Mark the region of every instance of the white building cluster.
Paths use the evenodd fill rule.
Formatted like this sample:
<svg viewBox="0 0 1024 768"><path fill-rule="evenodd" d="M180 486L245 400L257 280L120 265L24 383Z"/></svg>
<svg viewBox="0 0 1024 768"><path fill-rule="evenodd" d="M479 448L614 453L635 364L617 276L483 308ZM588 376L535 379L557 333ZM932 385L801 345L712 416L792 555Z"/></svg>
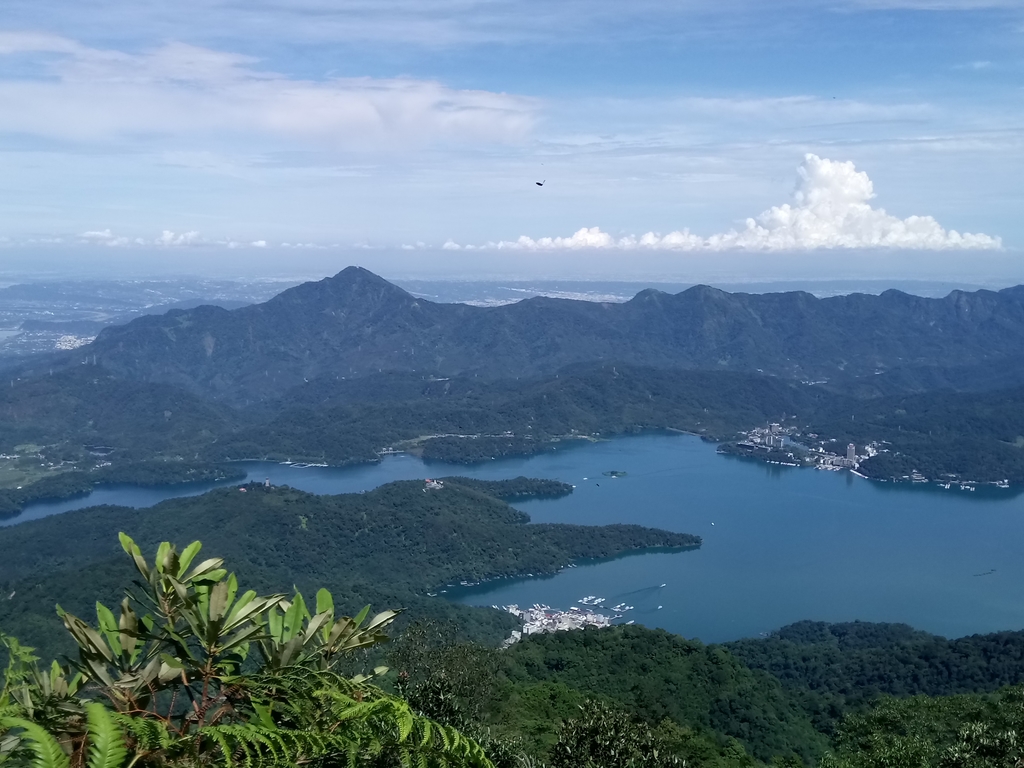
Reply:
<svg viewBox="0 0 1024 768"><path fill-rule="evenodd" d="M521 609L517 604L504 606L505 610L522 619L524 628L520 631L513 631L510 637L506 640L505 645L510 645L520 640L523 635L582 629L588 626L605 627L612 625L612 617L575 606L566 611L554 610L550 606L537 604L529 608Z"/></svg>
<svg viewBox="0 0 1024 768"><path fill-rule="evenodd" d="M758 427L743 433L744 439L737 443L738 446L756 454L757 451L781 451L786 453L788 458L799 464L814 466L821 469L847 469L856 470L863 460L877 454L879 447L875 442L859 448L853 443L846 444L844 451L836 450L829 450L823 445L807 449L801 442L802 438L795 426L784 427L776 422L763 427ZM817 439L817 435L810 433L806 438Z"/></svg>

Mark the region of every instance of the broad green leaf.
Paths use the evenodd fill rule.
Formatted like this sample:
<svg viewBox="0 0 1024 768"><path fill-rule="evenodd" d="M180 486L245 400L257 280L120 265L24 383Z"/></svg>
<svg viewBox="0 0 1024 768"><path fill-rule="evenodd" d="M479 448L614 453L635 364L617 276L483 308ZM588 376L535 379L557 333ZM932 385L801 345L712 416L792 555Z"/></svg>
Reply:
<svg viewBox="0 0 1024 768"><path fill-rule="evenodd" d="M192 581L201 576L207 575L221 567L223 563L223 558L210 558L200 563L180 580L185 583Z"/></svg>
<svg viewBox="0 0 1024 768"><path fill-rule="evenodd" d="M228 575L227 582L227 589L226 606L230 607L234 601L238 590L238 584L236 575L232 573Z"/></svg>
<svg viewBox="0 0 1024 768"><path fill-rule="evenodd" d="M256 598L257 594L254 590L249 590L244 593L233 605L228 614L225 624L226 627L230 627L241 610L251 603Z"/></svg>
<svg viewBox="0 0 1024 768"><path fill-rule="evenodd" d="M120 644L123 650L131 660L134 660L138 639L138 619L131 607L129 599L127 597L122 601L121 608L121 615L118 624Z"/></svg>
<svg viewBox="0 0 1024 768"><path fill-rule="evenodd" d="M397 610L387 610L377 614L370 622L365 629L368 631L384 627L394 621L401 612Z"/></svg>
<svg viewBox="0 0 1024 768"><path fill-rule="evenodd" d="M188 545L179 557L178 571L174 575L180 579L191 564L195 557L202 548L201 542L197 540Z"/></svg>
<svg viewBox="0 0 1024 768"><path fill-rule="evenodd" d="M304 642L308 644L317 634L322 628L326 628L329 624L331 620L331 613L319 613L315 616L311 618L306 627L304 634Z"/></svg>
<svg viewBox="0 0 1024 768"><path fill-rule="evenodd" d="M302 627L304 619L308 617L308 612L301 594L297 592L290 606L285 613L284 622L284 639L290 640L298 635Z"/></svg>
<svg viewBox="0 0 1024 768"><path fill-rule="evenodd" d="M61 617L66 627L82 651L91 656L97 656L108 662L113 662L113 657L108 646L100 635L80 619L71 614L64 612Z"/></svg>
<svg viewBox="0 0 1024 768"><path fill-rule="evenodd" d="M101 603L97 601L96 606L97 619L99 627L107 641L115 656L121 655L121 647L119 639L119 626L112 612L105 606Z"/></svg>
<svg viewBox="0 0 1024 768"><path fill-rule="evenodd" d="M358 626L364 621L369 614L371 607L370 605L366 605L352 621Z"/></svg>
<svg viewBox="0 0 1024 768"><path fill-rule="evenodd" d="M225 622L224 629L227 631L233 629L248 620L256 621L259 614L269 610L271 615L277 614L275 607L279 605L283 598L282 596L272 596L265 598L261 598L247 601L237 612L233 611L229 620Z"/></svg>
<svg viewBox="0 0 1024 768"><path fill-rule="evenodd" d="M162 574L174 574L176 571L176 567L172 569L168 567L169 563L169 559L173 551L171 544L167 541L161 543L158 547L155 559L155 566L157 571Z"/></svg>
<svg viewBox="0 0 1024 768"><path fill-rule="evenodd" d="M121 531L119 537L122 547L126 553L132 557L138 570L145 580L149 581L150 577L150 571L143 557L139 548L131 538Z"/></svg>
<svg viewBox="0 0 1024 768"><path fill-rule="evenodd" d="M263 632L263 628L258 625L251 625L244 628L223 643L220 647L220 651L225 653L241 645L251 641Z"/></svg>
<svg viewBox="0 0 1024 768"><path fill-rule="evenodd" d="M283 642L282 636L284 624L284 616L275 608L267 614L270 635L276 642Z"/></svg>
<svg viewBox="0 0 1024 768"><path fill-rule="evenodd" d="M220 581L213 585L209 592L209 599L208 614L211 622L218 622L223 618L227 608L228 592L228 582Z"/></svg>
<svg viewBox="0 0 1024 768"><path fill-rule="evenodd" d="M333 613L334 607L333 597L330 591L325 588L321 588L317 593L316 598L316 613Z"/></svg>

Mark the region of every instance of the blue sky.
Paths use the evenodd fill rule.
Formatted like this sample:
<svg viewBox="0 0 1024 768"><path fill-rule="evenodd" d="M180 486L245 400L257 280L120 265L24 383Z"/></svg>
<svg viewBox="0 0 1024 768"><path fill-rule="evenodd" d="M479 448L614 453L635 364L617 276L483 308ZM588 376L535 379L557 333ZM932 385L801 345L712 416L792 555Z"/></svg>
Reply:
<svg viewBox="0 0 1024 768"><path fill-rule="evenodd" d="M575 273L599 264L602 276L627 276L638 270L675 277L734 267L740 273L776 264L783 273L865 252L865 269L934 277L981 271L1014 275L1024 238L1024 4L1018 0L785 0L769 3L740 0L507 2L503 0L313 0L245 2L7 1L0 28L0 257L10 266L54 261L160 270L323 269L348 261L414 264L407 272Z"/></svg>

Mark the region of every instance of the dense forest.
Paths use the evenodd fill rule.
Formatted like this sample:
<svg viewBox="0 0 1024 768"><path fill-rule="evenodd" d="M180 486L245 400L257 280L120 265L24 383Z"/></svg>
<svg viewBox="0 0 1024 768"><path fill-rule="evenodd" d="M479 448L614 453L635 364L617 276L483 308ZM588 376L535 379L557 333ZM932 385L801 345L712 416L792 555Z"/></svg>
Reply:
<svg viewBox="0 0 1024 768"><path fill-rule="evenodd" d="M0 496L0 514L9 514L30 501L79 494L98 483L135 482L178 482L207 477L236 477L227 461L245 458L325 462L337 465L377 460L382 448L399 445L429 458L466 462L546 450L559 440L634 432L650 428L672 428L720 438L776 415L809 409L823 394L818 391L767 378L726 372L681 372L609 366L583 366L543 380L487 383L472 379L441 381L410 374L378 374L365 380L316 383L291 393L284 400L241 411L208 402L168 386L125 382L88 365L0 389L0 453L15 477Z"/></svg>
<svg viewBox="0 0 1024 768"><path fill-rule="evenodd" d="M1024 480L1024 388L978 393L937 392L864 401L848 401L819 410L811 419L813 430L843 443L851 441L861 445L870 441L886 442L888 451L863 462L862 471L867 475L883 479L906 476L915 469L931 479L944 479L949 476L986 482L1008 479L1016 483Z"/></svg>
<svg viewBox="0 0 1024 768"><path fill-rule="evenodd" d="M532 753L546 759L556 756L566 725L596 702L634 718L654 744L688 765L736 768L758 765L901 766L1013 766L1018 755L1016 737L1024 732L1022 631L948 640L899 625L857 623L832 625L805 622L782 629L771 637L710 646L660 631L628 626L528 636L504 652L458 642L451 632L433 625L411 627L388 654L388 662L408 680L403 690L434 716L446 711L524 741ZM446 707L432 707L429 697L445 691ZM970 742L971 729L985 737Z"/></svg>
<svg viewBox="0 0 1024 768"><path fill-rule="evenodd" d="M857 622L833 624L805 621L779 629L766 638L741 640L725 644L729 651L749 667L771 673L789 690L799 696L821 730L831 733L841 717L884 695L897 696L925 695L934 696L988 692L1024 682L1024 631L1009 631L949 640L904 625Z"/></svg>

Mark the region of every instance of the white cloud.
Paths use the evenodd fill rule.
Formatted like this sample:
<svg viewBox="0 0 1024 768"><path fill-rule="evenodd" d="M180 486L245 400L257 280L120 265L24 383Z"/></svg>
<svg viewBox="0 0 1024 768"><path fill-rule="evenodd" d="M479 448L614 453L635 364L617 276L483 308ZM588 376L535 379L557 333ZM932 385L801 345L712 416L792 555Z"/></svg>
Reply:
<svg viewBox="0 0 1024 768"><path fill-rule="evenodd" d="M229 240L203 238L199 231L190 231L179 233L164 229L158 237L151 239L139 237L131 237L115 234L110 228L101 230L92 230L80 233L78 239L79 244L105 245L114 247L135 246L179 247L200 246L218 246L232 248L250 247L265 248L269 245L266 240L258 240L245 243Z"/></svg>
<svg viewBox="0 0 1024 768"><path fill-rule="evenodd" d="M132 239L116 235L109 229L82 232L79 236L82 241L87 243L112 246L124 246L132 244Z"/></svg>
<svg viewBox="0 0 1024 768"><path fill-rule="evenodd" d="M255 58L175 42L142 54L90 48L63 37L39 34L0 33L0 55L24 57L33 71L31 77L0 79L0 131L76 141L190 135L259 135L345 147L400 147L450 141L517 141L530 132L536 106L530 99L489 91L453 89L435 81L407 78L336 78L324 80L299 80L259 69Z"/></svg>
<svg viewBox="0 0 1024 768"><path fill-rule="evenodd" d="M201 241L199 232L193 231L177 234L168 230L164 230L159 238L158 237L154 244L165 246L183 246L199 244Z"/></svg>
<svg viewBox="0 0 1024 768"><path fill-rule="evenodd" d="M617 238L597 227L582 228L570 236L534 238L522 236L516 240L485 244L484 248L523 250L573 250L589 248L646 249L692 251L725 251L729 250L786 251L832 248L946 250L1001 249L1001 239L983 234L962 233L944 229L932 216L913 216L901 219L871 205L870 200L875 196L872 182L866 173L857 171L852 162L833 161L808 153L798 171L799 179L793 202L770 208L755 218L748 218L743 228L704 238L685 229L664 235L650 232L639 237L633 235ZM450 249L461 248L449 240L444 247Z"/></svg>

